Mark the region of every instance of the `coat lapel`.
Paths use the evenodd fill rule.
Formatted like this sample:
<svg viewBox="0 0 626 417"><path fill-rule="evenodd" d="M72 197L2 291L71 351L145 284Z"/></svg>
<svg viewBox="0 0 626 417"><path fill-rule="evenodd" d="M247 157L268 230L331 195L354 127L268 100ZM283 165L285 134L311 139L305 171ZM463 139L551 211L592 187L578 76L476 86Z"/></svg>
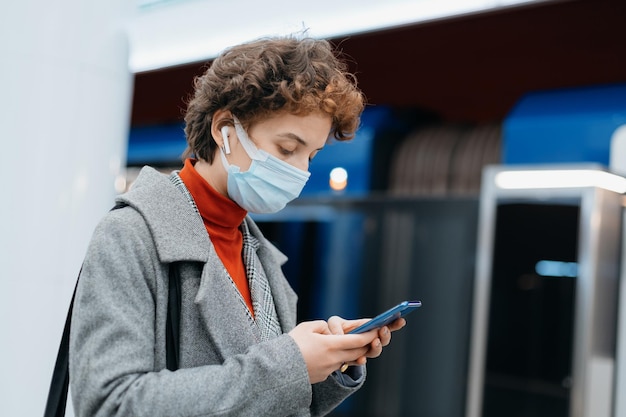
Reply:
<svg viewBox="0 0 626 417"><path fill-rule="evenodd" d="M259 331L250 324L250 319L247 315L244 302L234 285L228 276L222 263L211 245L208 261L203 268L200 285L195 300L198 309L207 331L223 358L245 352L249 346L260 341ZM283 332L289 332L296 324L296 312L297 297L284 277L281 267L287 258L265 239L260 232L255 224L246 220L251 234L258 240L257 251L258 259L264 270L271 290L277 315Z"/></svg>
<svg viewBox="0 0 626 417"><path fill-rule="evenodd" d="M200 285L195 300L198 309L207 331L223 358L245 352L248 346L257 342L257 338L246 311L245 304L228 275L222 263L213 248L211 248L208 261L203 268Z"/></svg>

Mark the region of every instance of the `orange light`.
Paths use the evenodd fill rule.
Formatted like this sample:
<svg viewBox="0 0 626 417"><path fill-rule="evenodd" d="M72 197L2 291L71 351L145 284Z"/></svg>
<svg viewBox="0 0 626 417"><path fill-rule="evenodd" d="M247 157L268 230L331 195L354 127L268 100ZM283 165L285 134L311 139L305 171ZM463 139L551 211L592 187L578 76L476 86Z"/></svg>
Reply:
<svg viewBox="0 0 626 417"><path fill-rule="evenodd" d="M331 188L336 191L340 191L344 190L347 186L348 174L345 169L340 167L336 167L331 170L330 175L329 184Z"/></svg>

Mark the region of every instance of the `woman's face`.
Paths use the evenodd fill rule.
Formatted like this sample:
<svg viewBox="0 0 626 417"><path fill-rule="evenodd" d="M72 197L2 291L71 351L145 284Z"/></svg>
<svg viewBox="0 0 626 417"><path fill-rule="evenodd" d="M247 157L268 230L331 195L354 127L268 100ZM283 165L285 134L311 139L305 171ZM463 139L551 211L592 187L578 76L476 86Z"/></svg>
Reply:
<svg viewBox="0 0 626 417"><path fill-rule="evenodd" d="M309 162L325 145L330 133L331 125L331 117L325 114L316 112L303 116L294 115L289 113L278 113L255 123L248 128L247 134L257 147L301 170L308 171ZM240 167L243 172L249 168L251 161L237 138L235 129L230 128L229 133L229 140L231 153L228 157L229 163Z"/></svg>

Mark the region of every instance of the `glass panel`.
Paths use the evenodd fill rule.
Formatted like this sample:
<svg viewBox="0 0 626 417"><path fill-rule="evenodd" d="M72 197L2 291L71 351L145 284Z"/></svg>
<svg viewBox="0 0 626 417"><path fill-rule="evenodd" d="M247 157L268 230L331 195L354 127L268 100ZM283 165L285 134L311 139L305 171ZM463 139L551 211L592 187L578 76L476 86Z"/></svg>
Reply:
<svg viewBox="0 0 626 417"><path fill-rule="evenodd" d="M571 378L575 291L577 279L577 246L580 211L578 205L508 203L497 207L489 323L483 411L483 417L555 417L568 416Z"/></svg>

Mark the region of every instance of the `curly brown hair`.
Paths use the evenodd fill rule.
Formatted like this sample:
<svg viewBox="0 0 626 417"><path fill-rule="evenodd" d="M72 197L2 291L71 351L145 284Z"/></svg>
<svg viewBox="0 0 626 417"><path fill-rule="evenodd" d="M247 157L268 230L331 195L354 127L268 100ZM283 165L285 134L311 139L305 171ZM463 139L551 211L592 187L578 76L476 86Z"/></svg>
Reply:
<svg viewBox="0 0 626 417"><path fill-rule="evenodd" d="M347 72L347 66L334 51L328 41L309 38L280 37L261 39L229 48L216 58L204 74L194 80L195 92L188 105L184 120L188 146L183 157L193 155L212 163L217 145L210 134L213 115L218 109L227 110L236 115L243 125L248 127L256 121L275 113L283 111L298 115L305 115L318 110L332 117L331 134L339 141L352 139L358 127L365 102L364 94L357 88L355 76Z"/></svg>

